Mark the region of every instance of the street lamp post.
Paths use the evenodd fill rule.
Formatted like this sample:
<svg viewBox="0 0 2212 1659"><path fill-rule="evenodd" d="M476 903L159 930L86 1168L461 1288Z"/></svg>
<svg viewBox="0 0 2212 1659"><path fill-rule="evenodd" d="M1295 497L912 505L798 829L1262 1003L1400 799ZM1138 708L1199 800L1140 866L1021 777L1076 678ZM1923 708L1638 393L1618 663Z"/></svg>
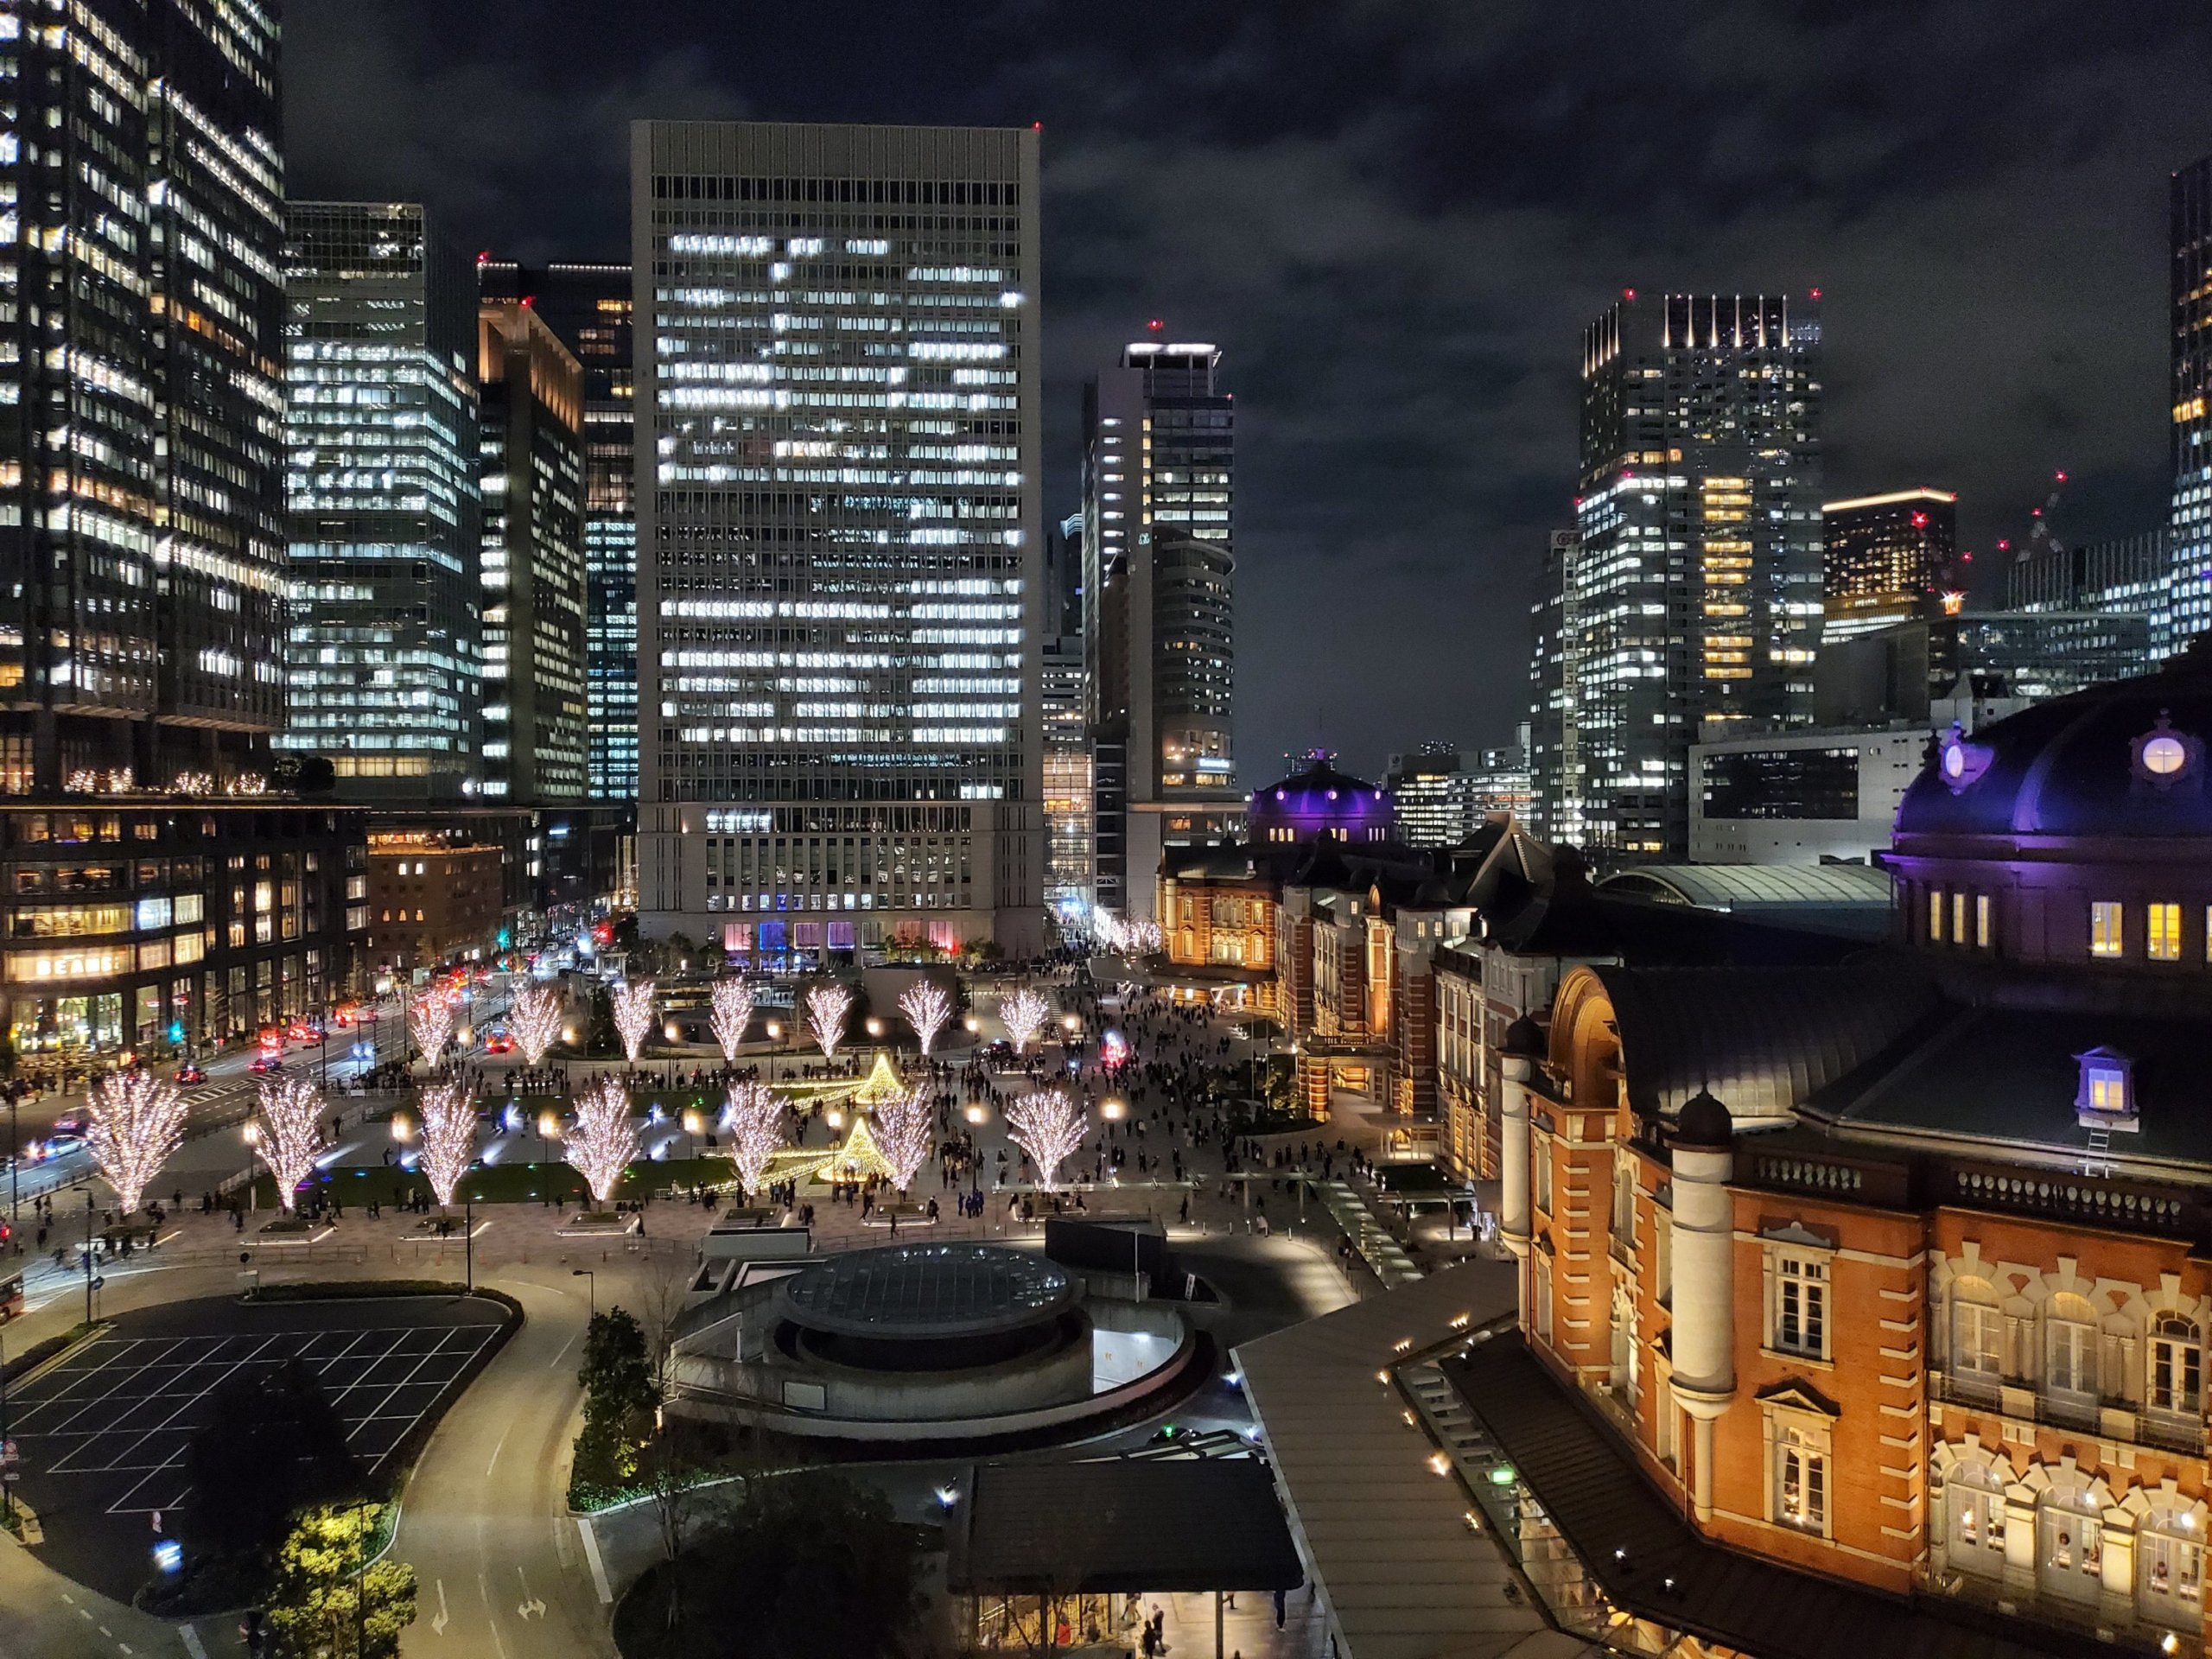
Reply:
<svg viewBox="0 0 2212 1659"><path fill-rule="evenodd" d="M93 1268L93 1230L94 1198L89 1183L86 1189L86 1228L85 1254L86 1274L86 1322L88 1326L93 1320L93 1301L95 1281Z"/></svg>
<svg viewBox="0 0 2212 1659"><path fill-rule="evenodd" d="M9 1099L10 1133L10 1182L11 1229L20 1235L20 1183L19 1096L11 1091Z"/></svg>
<svg viewBox="0 0 2212 1659"><path fill-rule="evenodd" d="M592 1270L579 1268L572 1270L572 1276L584 1276L588 1281L588 1319L595 1319L595 1273Z"/></svg>
<svg viewBox="0 0 2212 1659"><path fill-rule="evenodd" d="M465 1291L473 1294L473 1194L464 1192L464 1245L465 1264Z"/></svg>

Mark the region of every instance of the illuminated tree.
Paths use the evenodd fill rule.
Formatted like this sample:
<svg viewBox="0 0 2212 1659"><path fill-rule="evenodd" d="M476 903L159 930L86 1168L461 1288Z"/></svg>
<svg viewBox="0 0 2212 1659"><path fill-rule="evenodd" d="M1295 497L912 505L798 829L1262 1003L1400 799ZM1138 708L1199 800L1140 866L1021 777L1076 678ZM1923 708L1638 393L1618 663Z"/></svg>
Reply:
<svg viewBox="0 0 2212 1659"><path fill-rule="evenodd" d="M924 980L917 982L900 995L898 1004L918 1035L922 1057L928 1058L936 1038L950 1021L952 1014L951 1000L945 991L933 982Z"/></svg>
<svg viewBox="0 0 2212 1659"><path fill-rule="evenodd" d="M754 991L743 978L734 976L718 980L711 988L711 1027L728 1064L734 1066L756 1007Z"/></svg>
<svg viewBox="0 0 2212 1659"><path fill-rule="evenodd" d="M458 1083L425 1086L419 1093L422 1145L418 1162L442 1209L450 1206L459 1182L474 1160L476 1117L469 1089Z"/></svg>
<svg viewBox="0 0 2212 1659"><path fill-rule="evenodd" d="M611 997L613 1019L630 1064L636 1065L654 1020L653 997L655 982L648 979L619 983L613 988Z"/></svg>
<svg viewBox="0 0 2212 1659"><path fill-rule="evenodd" d="M264 1078L258 1088L258 1146L276 1182L280 1205L286 1212L294 1210L297 1188L308 1178L327 1144L322 1116L323 1100L319 1089L304 1078L287 1078L273 1082Z"/></svg>
<svg viewBox="0 0 2212 1659"><path fill-rule="evenodd" d="M560 1035L563 1021L563 1002L559 990L550 985L537 984L527 987L513 997L509 1027L528 1066L537 1067Z"/></svg>
<svg viewBox="0 0 2212 1659"><path fill-rule="evenodd" d="M440 1064L454 1026L454 1011L443 991L433 984L411 1001L408 1014L409 1029L426 1064L435 1069Z"/></svg>
<svg viewBox="0 0 2212 1659"><path fill-rule="evenodd" d="M999 1014L1018 1054L1040 1037L1052 1013L1050 1001L1045 994L1033 988L1026 988L1010 996L999 999Z"/></svg>
<svg viewBox="0 0 2212 1659"><path fill-rule="evenodd" d="M786 1145L786 1114L782 1102L767 1086L753 1081L734 1084L729 1090L721 1125L730 1139L731 1160L744 1194L758 1196L766 1169L776 1153Z"/></svg>
<svg viewBox="0 0 2212 1659"><path fill-rule="evenodd" d="M96 1084L89 1094L86 1143L91 1158L114 1190L119 1211L126 1216L135 1211L144 1191L181 1144L188 1109L181 1091L147 1070L111 1075Z"/></svg>
<svg viewBox="0 0 2212 1659"><path fill-rule="evenodd" d="M806 997L807 1024L827 1060L833 1058L844 1037L848 1018L855 1001L853 994L847 987L831 981L812 986Z"/></svg>
<svg viewBox="0 0 2212 1659"><path fill-rule="evenodd" d="M564 1160L583 1175L596 1203L603 1208L611 1198L626 1166L636 1154L639 1141L626 1086L618 1078L605 1077L577 1099L575 1126L563 1140Z"/></svg>
<svg viewBox="0 0 2212 1659"><path fill-rule="evenodd" d="M1039 1170L1040 1185L1049 1192L1057 1188L1058 1166L1080 1147L1088 1132L1088 1121L1082 1105L1065 1090L1055 1088L1021 1097L1007 1108L1005 1119L1009 1138L1030 1156Z"/></svg>
<svg viewBox="0 0 2212 1659"><path fill-rule="evenodd" d="M925 1085L919 1085L878 1108L873 1134L878 1149L889 1169L893 1184L903 1196L931 1153L935 1112Z"/></svg>

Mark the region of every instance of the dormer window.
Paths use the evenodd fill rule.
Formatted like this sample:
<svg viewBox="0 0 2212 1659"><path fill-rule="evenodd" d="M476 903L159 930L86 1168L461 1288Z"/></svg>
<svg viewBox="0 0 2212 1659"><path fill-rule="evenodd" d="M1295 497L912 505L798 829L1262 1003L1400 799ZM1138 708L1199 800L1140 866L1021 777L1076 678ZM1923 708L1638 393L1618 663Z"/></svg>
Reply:
<svg viewBox="0 0 2212 1659"><path fill-rule="evenodd" d="M2139 1118L2133 1088L2132 1063L2129 1058L2108 1047L2098 1046L2076 1056L2080 1074L2076 1101L2077 1120L2084 1128L2131 1131L2139 1128Z"/></svg>

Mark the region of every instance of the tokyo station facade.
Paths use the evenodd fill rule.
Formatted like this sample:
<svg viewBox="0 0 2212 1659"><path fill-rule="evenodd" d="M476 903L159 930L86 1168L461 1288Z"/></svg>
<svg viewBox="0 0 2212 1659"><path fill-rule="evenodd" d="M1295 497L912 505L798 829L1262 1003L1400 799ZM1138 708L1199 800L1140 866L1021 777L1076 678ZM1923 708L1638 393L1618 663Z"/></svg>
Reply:
<svg viewBox="0 0 2212 1659"><path fill-rule="evenodd" d="M1575 859L1495 818L1462 847L1432 855L1320 833L1269 863L1258 833L1235 887L1274 910L1273 1007L1299 1046L1301 1088L1319 1109L1350 1089L1383 1112L1389 1150L1426 1155L1497 1196L1500 1234L1519 1266L1521 1346L1545 1383L1600 1422L1620 1478L1659 1494L1707 1545L1796 1582L1840 1581L1921 1608L2002 1649L2178 1651L2206 1645L2206 1340L2212 1332L2212 1128L2202 1067L2212 1041L2212 651L2200 646L2154 675L2056 700L1936 746L1899 810L1880 938L1854 905L1653 902L1666 872L1591 883ZM1175 893L1204 903L1209 876L1195 868Z"/></svg>

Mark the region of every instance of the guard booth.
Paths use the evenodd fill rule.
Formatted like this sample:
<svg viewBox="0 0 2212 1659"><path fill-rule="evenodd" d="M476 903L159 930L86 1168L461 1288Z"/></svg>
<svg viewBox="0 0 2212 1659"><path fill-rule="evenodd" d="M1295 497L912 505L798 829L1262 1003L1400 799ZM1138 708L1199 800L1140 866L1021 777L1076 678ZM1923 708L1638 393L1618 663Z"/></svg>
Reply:
<svg viewBox="0 0 2212 1659"><path fill-rule="evenodd" d="M1116 1459L1065 1464L988 1464L972 1466L953 1500L948 1530L948 1588L963 1601L965 1651L1072 1655L1097 1659L1139 1653L1142 1623L1160 1598L1211 1597L1214 1653L1223 1656L1223 1611L1231 1592L1249 1594L1245 1614L1303 1585L1305 1576L1265 1462L1242 1458L1179 1461ZM1198 1659L1186 1635L1177 1644L1178 1659Z"/></svg>

